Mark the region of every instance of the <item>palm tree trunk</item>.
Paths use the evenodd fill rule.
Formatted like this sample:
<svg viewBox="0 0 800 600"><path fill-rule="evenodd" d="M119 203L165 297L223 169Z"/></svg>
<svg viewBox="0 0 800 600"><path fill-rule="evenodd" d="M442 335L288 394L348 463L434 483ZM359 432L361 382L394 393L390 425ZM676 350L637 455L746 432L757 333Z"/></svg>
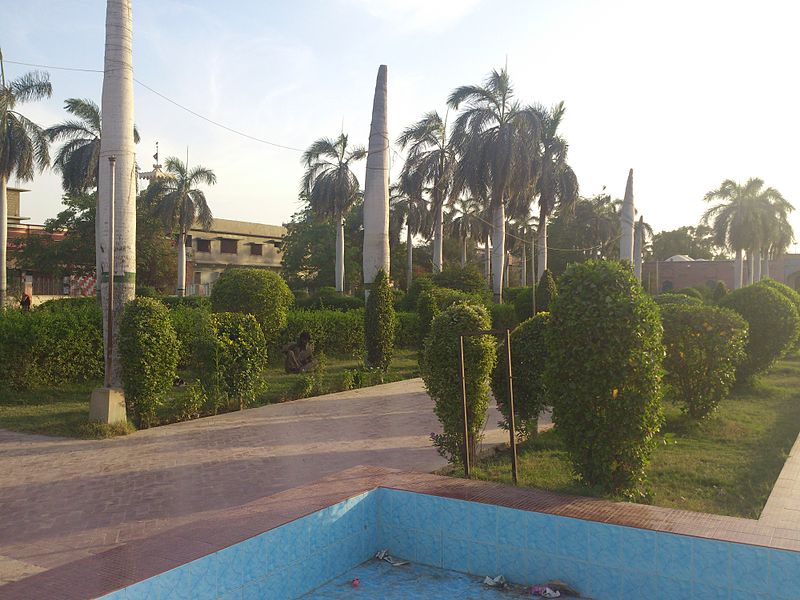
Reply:
<svg viewBox="0 0 800 600"><path fill-rule="evenodd" d="M740 289L743 285L743 274L744 268L743 249L736 249L735 261L734 284L734 289Z"/></svg>
<svg viewBox="0 0 800 600"><path fill-rule="evenodd" d="M754 260L754 281L758 282L762 279L761 270L762 261L761 254L761 248L757 247L755 251Z"/></svg>
<svg viewBox="0 0 800 600"><path fill-rule="evenodd" d="M176 296L181 297L185 296L186 274L186 232L181 232L178 237L178 254L177 275Z"/></svg>
<svg viewBox="0 0 800 600"><path fill-rule="evenodd" d="M544 214L540 214L540 220L538 234L538 261L536 281L540 281L544 272L547 268L547 263L548 259L547 252L547 225L548 217Z"/></svg>
<svg viewBox="0 0 800 600"><path fill-rule="evenodd" d="M511 253L506 251L505 263L504 274L504 281L505 279L504 287L506 288L510 287L510 261Z"/></svg>
<svg viewBox="0 0 800 600"><path fill-rule="evenodd" d="M762 278L770 278L770 259L768 250L765 254L763 261L762 274Z"/></svg>
<svg viewBox="0 0 800 600"><path fill-rule="evenodd" d="M407 226L407 284L406 291L410 290L411 285L413 280L413 238L411 230L409 226Z"/></svg>
<svg viewBox="0 0 800 600"><path fill-rule="evenodd" d="M467 238L462 236L461 245L461 269L465 268L466 264L467 254Z"/></svg>
<svg viewBox="0 0 800 600"><path fill-rule="evenodd" d="M493 210L492 240L493 244L492 250L493 288L494 301L498 303L502 302L502 294L503 282L505 255L505 208L502 201L498 201Z"/></svg>
<svg viewBox="0 0 800 600"><path fill-rule="evenodd" d="M521 255L521 264L522 268L521 273L521 286L526 288L527 284L527 254L524 243L523 245Z"/></svg>
<svg viewBox="0 0 800 600"><path fill-rule="evenodd" d="M491 240L490 235L487 231L485 242L485 251L484 255L485 261L485 275L487 283L491 284L491 252L490 254Z"/></svg>
<svg viewBox="0 0 800 600"><path fill-rule="evenodd" d="M335 280L335 287L337 292L343 292L344 274L344 221L343 217L339 212L335 216L336 229Z"/></svg>
<svg viewBox="0 0 800 600"><path fill-rule="evenodd" d="M8 212L7 191L7 178L4 176L0 176L0 310L6 306L7 298L7 249L8 235L7 216Z"/></svg>
<svg viewBox="0 0 800 600"><path fill-rule="evenodd" d="M433 268L434 272L441 272L443 267L443 212L444 210L443 203L440 202L435 210L433 234Z"/></svg>
<svg viewBox="0 0 800 600"><path fill-rule="evenodd" d="M748 252L748 285L752 285L754 282L754 250L750 249Z"/></svg>
<svg viewBox="0 0 800 600"><path fill-rule="evenodd" d="M117 345L119 318L126 303L135 297L136 263L135 230L136 224L136 192L133 133L134 127L133 105L132 30L131 0L107 0L106 37L102 102L103 126L101 140L98 197L102 209L101 226L107 227L111 189L111 171L108 158L112 156L116 157L116 179L114 205L115 233L114 245L115 273L108 273L108 249L104 234L97 238L97 243L101 248L101 269L97 272L114 278L112 348L106 348L106 352L112 351L111 372L108 379L111 387L121 388L121 370ZM108 303L104 302L104 329L108 329Z"/></svg>

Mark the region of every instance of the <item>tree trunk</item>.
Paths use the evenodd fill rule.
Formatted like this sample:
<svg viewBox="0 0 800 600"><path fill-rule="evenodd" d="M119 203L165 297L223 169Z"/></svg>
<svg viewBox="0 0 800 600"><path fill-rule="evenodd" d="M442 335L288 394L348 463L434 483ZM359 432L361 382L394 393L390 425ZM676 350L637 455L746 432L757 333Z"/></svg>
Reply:
<svg viewBox="0 0 800 600"><path fill-rule="evenodd" d="M335 258L336 262L335 267L335 287L337 292L342 293L343 291L344 275L344 220L342 215L338 213L335 215L336 231L336 251Z"/></svg>
<svg viewBox="0 0 800 600"><path fill-rule="evenodd" d="M547 254L547 215L540 214L540 220L538 232L538 264L537 269L536 282L540 282L544 272L547 268L548 257Z"/></svg>
<svg viewBox="0 0 800 600"><path fill-rule="evenodd" d="M465 268L466 264L467 256L467 238L463 237L461 241L461 269Z"/></svg>
<svg viewBox="0 0 800 600"><path fill-rule="evenodd" d="M186 276L186 232L181 232L178 237L178 254L177 277L176 294L179 298L185 296Z"/></svg>
<svg viewBox="0 0 800 600"><path fill-rule="evenodd" d="M492 248L493 290L494 301L498 303L502 302L502 295L505 254L505 208L503 202L499 200L493 210L492 238L493 246Z"/></svg>
<svg viewBox="0 0 800 600"><path fill-rule="evenodd" d="M7 216L8 212L7 189L7 180L5 176L0 176L0 309L5 308L7 301L7 255L8 229Z"/></svg>
<svg viewBox="0 0 800 600"><path fill-rule="evenodd" d="M754 281L758 282L762 279L761 269L761 265L762 261L761 256L761 248L757 247L755 251L754 258Z"/></svg>
<svg viewBox="0 0 800 600"><path fill-rule="evenodd" d="M118 348L118 328L122 311L126 303L135 297L136 273L136 191L133 136L134 122L131 0L107 0L104 72L101 108L103 118L98 179L98 201L101 209L99 235L96 241L101 257L98 279L105 273L105 281L101 282L102 296L106 297L109 276L114 278L112 345L106 352L112 351L111 372L108 378L111 387L121 388L121 371ZM110 195L111 191L111 169L108 158L112 156L116 157L116 168L114 210L115 229L114 244L114 273L108 273L109 251L107 239ZM108 303L103 301L104 329L108 329Z"/></svg>
<svg viewBox="0 0 800 600"><path fill-rule="evenodd" d="M743 268L744 266L743 253L742 249L738 249L737 248L735 258L734 285L734 289L740 289L743 285Z"/></svg>
<svg viewBox="0 0 800 600"><path fill-rule="evenodd" d="M505 279L504 287L506 288L510 287L510 259L511 255L510 252L506 252L504 271L504 281Z"/></svg>
<svg viewBox="0 0 800 600"><path fill-rule="evenodd" d="M526 288L527 284L527 254L526 249L524 243L521 254L521 286Z"/></svg>
<svg viewBox="0 0 800 600"><path fill-rule="evenodd" d="M491 285L491 242L490 234L487 232L485 243L485 251L484 255L485 261L485 275L487 283Z"/></svg>
<svg viewBox="0 0 800 600"><path fill-rule="evenodd" d="M768 251L764 257L763 261L762 274L761 272L762 278L770 278L770 259Z"/></svg>
<svg viewBox="0 0 800 600"><path fill-rule="evenodd" d="M413 278L413 238L410 227L407 227L407 284L406 291L410 290L412 284Z"/></svg>
<svg viewBox="0 0 800 600"><path fill-rule="evenodd" d="M433 254L432 258L433 262L433 272L441 272L443 267L443 203L439 202L438 205L435 209L433 233Z"/></svg>
<svg viewBox="0 0 800 600"><path fill-rule="evenodd" d="M750 249L748 252L748 285L752 285L754 282L754 273L755 271L753 261L754 263L754 250Z"/></svg>

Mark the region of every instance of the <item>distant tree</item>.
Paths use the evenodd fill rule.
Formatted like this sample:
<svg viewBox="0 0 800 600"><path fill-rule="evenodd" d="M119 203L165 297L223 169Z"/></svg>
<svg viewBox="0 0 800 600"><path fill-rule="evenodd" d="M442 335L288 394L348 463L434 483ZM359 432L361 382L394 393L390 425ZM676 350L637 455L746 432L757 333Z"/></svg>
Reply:
<svg viewBox="0 0 800 600"><path fill-rule="evenodd" d="M663 231L653 235L651 260L663 261L675 255L687 255L695 259L711 260L718 254L711 229L703 224L697 227L685 226L669 231Z"/></svg>

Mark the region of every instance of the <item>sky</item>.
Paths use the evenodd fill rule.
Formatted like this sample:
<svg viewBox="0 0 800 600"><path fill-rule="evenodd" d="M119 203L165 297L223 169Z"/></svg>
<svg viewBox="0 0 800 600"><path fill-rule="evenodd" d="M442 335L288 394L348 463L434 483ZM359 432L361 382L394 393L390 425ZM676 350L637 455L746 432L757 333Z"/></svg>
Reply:
<svg viewBox="0 0 800 600"><path fill-rule="evenodd" d="M702 196L728 178L743 182L750 177L761 177L800 209L800 180L797 176L800 92L797 63L800 41L795 30L800 7L785 1L744 2L703 0L662 2L551 0L298 0L293 3L257 0L133 0L134 75L139 81L197 113L258 138L302 150L319 137L348 133L353 143L367 144L377 66L388 64L389 130L392 138L430 109L445 113L447 95L459 85L480 83L492 69L507 65L520 101L549 105L564 100L567 110L562 129L583 196L608 191L614 198L623 196L628 170L633 167L636 207L656 231L697 224L706 205ZM301 153L246 139L193 116L143 87L135 85L135 119L141 136L136 159L143 171L150 168L158 140L162 159L173 154L216 171L218 183L206 193L216 217L276 224L286 222L299 208L297 194L302 173ZM103 69L105 3L100 0L7 0L0 26L0 45L6 60L65 67ZM64 120L63 100L77 96L100 101L103 74L52 70L53 98L24 106L25 114L44 127ZM37 224L60 211L60 176L47 171L23 186L31 191L23 196L23 213ZM31 68L7 63L6 77L15 77ZM800 210L791 217L800 238ZM363 185L363 162L355 170Z"/></svg>

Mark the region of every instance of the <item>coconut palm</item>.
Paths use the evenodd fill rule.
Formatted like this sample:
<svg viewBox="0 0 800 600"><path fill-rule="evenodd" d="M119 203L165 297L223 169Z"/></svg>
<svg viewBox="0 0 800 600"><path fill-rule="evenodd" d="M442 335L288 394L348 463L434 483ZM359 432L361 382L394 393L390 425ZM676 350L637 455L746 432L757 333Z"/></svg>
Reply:
<svg viewBox="0 0 800 600"><path fill-rule="evenodd" d="M36 168L41 170L48 166L50 161L47 138L41 128L17 110L19 104L52 96L52 88L48 74L36 71L27 73L6 83L1 51L0 53L0 308L5 307L7 292L7 215L8 211L7 194L7 183L13 174L19 181L28 181L33 178Z"/></svg>
<svg viewBox="0 0 800 600"><path fill-rule="evenodd" d="M485 189L492 215L492 245L493 289L495 301L500 302L502 298L503 276L506 247L505 233L507 204L523 185L527 186L533 179L533 158L538 150L536 144L541 127L539 116L533 108L520 106L514 97L514 92L507 71L503 69L491 73L482 85L461 86L451 93L447 103L454 109L463 108L455 122L452 138L460 156L458 182L455 192L460 192L459 185L466 185L478 198Z"/></svg>
<svg viewBox="0 0 800 600"><path fill-rule="evenodd" d="M770 224L766 236L765 259L763 266L762 277L770 277L770 260L775 260L781 257L788 249L791 244L795 241L793 229L786 216L779 214L778 218Z"/></svg>
<svg viewBox="0 0 800 600"><path fill-rule="evenodd" d="M352 163L364 159L367 153L363 146L348 147L348 136L342 133L337 139L321 138L312 143L303 155L302 161L306 168L301 185L301 192L305 195L314 214L322 218L333 218L336 228L336 249L335 284L337 292L343 292L344 286L344 215L360 196L359 181L351 169Z"/></svg>
<svg viewBox="0 0 800 600"><path fill-rule="evenodd" d="M397 143L404 149L408 150L406 161L403 168L403 174L420 181L422 185L428 187L431 199L430 208L432 215L433 267L435 272L441 271L443 264L443 247L444 205L448 198L452 187L454 170L456 165L456 152L448 138L446 121L435 110L427 113L417 122L405 129L398 138Z"/></svg>
<svg viewBox="0 0 800 600"><path fill-rule="evenodd" d="M205 231L211 228L213 217L204 192L196 186L201 184L212 185L216 184L216 176L212 170L199 166L189 169L187 165L176 157L168 157L165 162L164 176L153 179L145 192L145 198L149 205L154 207L154 212L162 221L167 229L172 232L177 232L178 240L178 261L176 293L179 297L185 295L186 263L186 238L189 230L198 222Z"/></svg>
<svg viewBox="0 0 800 600"><path fill-rule="evenodd" d="M429 213L425 204L420 183L407 173L402 173L398 183L392 186L392 202L390 206L390 226L398 232L405 226L406 230L407 271L406 290L410 289L413 279L413 238L418 235L430 233Z"/></svg>
<svg viewBox="0 0 800 600"><path fill-rule="evenodd" d="M67 192L78 193L97 187L97 177L100 159L101 117L100 108L90 99L69 98L65 102L65 110L77 118L66 120L45 130L45 134L51 143L59 141L64 142L56 154L53 164L54 168L62 173L62 188ZM138 143L140 138L138 132L134 126L134 142Z"/></svg>
<svg viewBox="0 0 800 600"><path fill-rule="evenodd" d="M470 195L462 194L453 201L450 212L446 215L447 228L451 235L460 241L461 259L461 267L465 268L467 257L467 243L468 239L477 237L480 231L480 213L482 208L481 203L478 199Z"/></svg>

